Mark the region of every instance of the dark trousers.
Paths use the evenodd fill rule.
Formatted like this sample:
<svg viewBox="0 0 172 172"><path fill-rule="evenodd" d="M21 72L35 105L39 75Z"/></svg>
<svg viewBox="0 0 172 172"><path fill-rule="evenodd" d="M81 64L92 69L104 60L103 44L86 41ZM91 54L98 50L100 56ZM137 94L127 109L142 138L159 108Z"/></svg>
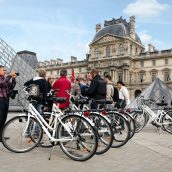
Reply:
<svg viewBox="0 0 172 172"><path fill-rule="evenodd" d="M9 107L9 101L5 99L0 98L0 140L1 138L2 130L7 118L8 111Z"/></svg>

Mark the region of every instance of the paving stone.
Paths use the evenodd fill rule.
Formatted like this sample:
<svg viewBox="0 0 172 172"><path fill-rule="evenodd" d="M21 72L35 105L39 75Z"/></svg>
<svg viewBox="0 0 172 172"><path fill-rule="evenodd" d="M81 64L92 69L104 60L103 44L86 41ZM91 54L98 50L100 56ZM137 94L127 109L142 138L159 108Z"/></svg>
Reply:
<svg viewBox="0 0 172 172"><path fill-rule="evenodd" d="M163 131L160 135L157 133L155 128L151 126L148 126L140 132L135 135L126 145L120 148L112 148L106 153L102 155L96 155L91 159L87 161L83 162L77 162L70 159L64 154L58 146L54 150L51 160L48 160L49 154L50 149L46 148L41 148L39 147L29 152L20 154L10 152L4 148L0 142L0 168L1 166L0 172L37 172L41 171L50 172L62 172L60 171L69 172L115 172L148 172L152 171L161 172L167 172L172 171L172 135ZM17 114L14 113L9 113L8 119Z"/></svg>

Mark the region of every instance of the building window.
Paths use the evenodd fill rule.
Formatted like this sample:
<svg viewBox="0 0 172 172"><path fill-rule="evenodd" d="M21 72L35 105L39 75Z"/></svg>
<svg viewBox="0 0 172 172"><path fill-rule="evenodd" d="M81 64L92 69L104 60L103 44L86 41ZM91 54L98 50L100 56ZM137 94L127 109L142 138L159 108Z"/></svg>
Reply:
<svg viewBox="0 0 172 172"><path fill-rule="evenodd" d="M121 55L125 54L124 50L124 46L123 45L119 45L118 54Z"/></svg>
<svg viewBox="0 0 172 172"><path fill-rule="evenodd" d="M141 61L140 64L141 67L144 67L144 61Z"/></svg>
<svg viewBox="0 0 172 172"><path fill-rule="evenodd" d="M156 72L152 72L152 82L156 79L157 75L157 73Z"/></svg>
<svg viewBox="0 0 172 172"><path fill-rule="evenodd" d="M110 46L106 47L106 57L109 57L110 55L110 47L108 47Z"/></svg>
<svg viewBox="0 0 172 172"><path fill-rule="evenodd" d="M165 59L165 65L168 65L168 59Z"/></svg>
<svg viewBox="0 0 172 172"><path fill-rule="evenodd" d="M118 81L123 81L123 72L119 72L118 75Z"/></svg>
<svg viewBox="0 0 172 172"><path fill-rule="evenodd" d="M98 58L99 56L99 52L98 48L96 48L94 54L95 58Z"/></svg>
<svg viewBox="0 0 172 172"><path fill-rule="evenodd" d="M133 47L134 46L130 45L130 55L132 56Z"/></svg>
<svg viewBox="0 0 172 172"><path fill-rule="evenodd" d="M144 77L145 73L141 72L140 75L140 82L143 83L144 81Z"/></svg>
<svg viewBox="0 0 172 172"><path fill-rule="evenodd" d="M152 65L155 66L156 66L156 61L154 60L152 60Z"/></svg>
<svg viewBox="0 0 172 172"><path fill-rule="evenodd" d="M164 74L164 79L165 83L166 81L170 81L170 72L169 71L165 71Z"/></svg>
<svg viewBox="0 0 172 172"><path fill-rule="evenodd" d="M138 55L138 49L136 48L135 54Z"/></svg>

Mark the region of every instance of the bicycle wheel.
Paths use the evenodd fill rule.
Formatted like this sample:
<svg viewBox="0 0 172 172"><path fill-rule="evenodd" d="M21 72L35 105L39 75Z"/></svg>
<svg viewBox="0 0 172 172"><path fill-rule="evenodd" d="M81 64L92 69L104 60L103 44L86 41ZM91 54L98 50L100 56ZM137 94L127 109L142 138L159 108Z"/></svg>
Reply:
<svg viewBox="0 0 172 172"><path fill-rule="evenodd" d="M72 159L78 161L84 161L90 159L95 153L97 149L97 146L98 142L96 132L94 128L87 119L78 115L68 115L62 118L63 126L60 122L57 129L58 137L61 141L59 139L59 143L60 147L65 154ZM64 125L71 130L70 134L64 126ZM72 138L71 136L72 134Z"/></svg>
<svg viewBox="0 0 172 172"><path fill-rule="evenodd" d="M123 112L123 113L127 119L129 123L130 129L130 134L129 139L130 139L134 136L136 128L135 122L132 116L130 116L130 114L126 112Z"/></svg>
<svg viewBox="0 0 172 172"><path fill-rule="evenodd" d="M112 128L113 130L113 140L112 147L115 148L120 147L124 145L128 142L130 134L130 129L129 124L126 118L121 115L118 113L112 112L110 112L106 114L109 119L110 119Z"/></svg>
<svg viewBox="0 0 172 172"><path fill-rule="evenodd" d="M36 147L39 143L42 137L42 129L40 125L35 119L31 117L29 122L28 120L28 116L22 115L24 116L17 116L11 119L5 124L2 134L2 142L5 147L9 150L16 153L21 153L29 151Z"/></svg>
<svg viewBox="0 0 172 172"><path fill-rule="evenodd" d="M96 154L102 154L106 152L110 149L113 142L113 133L112 128L110 124L107 119L103 116L97 113L92 113L89 115L89 119L94 123L96 131L97 131L98 141L98 145L97 149Z"/></svg>
<svg viewBox="0 0 172 172"><path fill-rule="evenodd" d="M144 127L148 121L148 116L147 116L141 111L134 111L130 113L133 118L134 118L135 122L136 129L135 130L136 133L140 132Z"/></svg>
<svg viewBox="0 0 172 172"><path fill-rule="evenodd" d="M172 117L168 115L164 115L162 118L162 126L164 130L171 134L172 134Z"/></svg>

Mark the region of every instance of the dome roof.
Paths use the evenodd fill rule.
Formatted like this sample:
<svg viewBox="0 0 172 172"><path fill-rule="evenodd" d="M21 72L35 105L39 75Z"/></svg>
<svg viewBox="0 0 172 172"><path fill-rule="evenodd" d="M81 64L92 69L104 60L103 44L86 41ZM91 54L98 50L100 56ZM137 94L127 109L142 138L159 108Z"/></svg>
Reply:
<svg viewBox="0 0 172 172"><path fill-rule="evenodd" d="M129 37L129 34L130 30L129 25L126 21L122 20L122 22L118 23L110 24L106 24L105 22L105 27L99 30L96 34L92 42L94 42L101 37L107 34L110 34L115 36L124 37ZM137 42L141 44L142 44L140 39L138 35L135 32L135 36L136 42Z"/></svg>

